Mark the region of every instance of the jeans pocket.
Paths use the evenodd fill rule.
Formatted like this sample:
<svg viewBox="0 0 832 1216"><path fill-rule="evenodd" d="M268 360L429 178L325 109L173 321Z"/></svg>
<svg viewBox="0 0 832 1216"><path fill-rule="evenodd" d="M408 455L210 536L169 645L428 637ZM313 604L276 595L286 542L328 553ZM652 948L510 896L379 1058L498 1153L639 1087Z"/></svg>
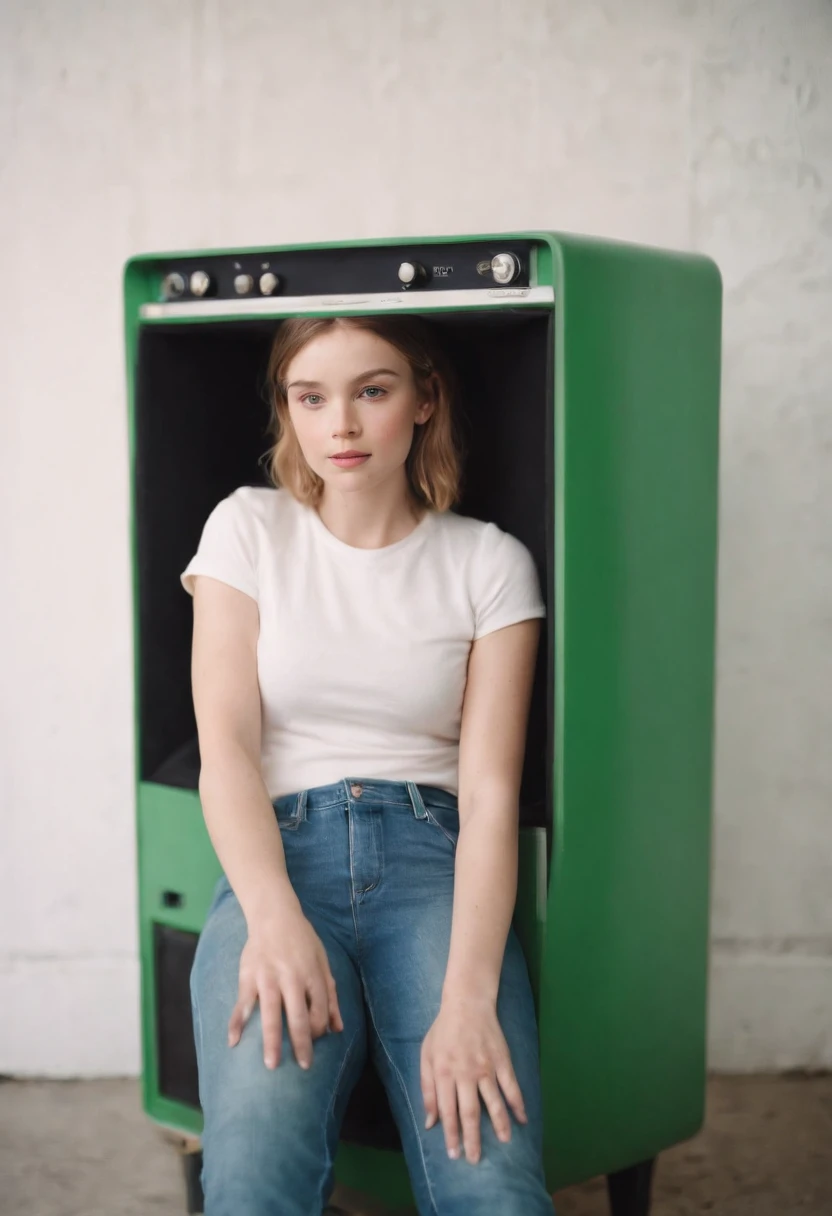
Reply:
<svg viewBox="0 0 832 1216"><path fill-rule="evenodd" d="M459 814L457 808L426 802L424 803L428 821L441 831L455 850L459 832Z"/></svg>
<svg viewBox="0 0 832 1216"><path fill-rule="evenodd" d="M297 803L297 796L293 795L288 797L279 797L272 803L276 820L281 831L296 831L302 821Z"/></svg>

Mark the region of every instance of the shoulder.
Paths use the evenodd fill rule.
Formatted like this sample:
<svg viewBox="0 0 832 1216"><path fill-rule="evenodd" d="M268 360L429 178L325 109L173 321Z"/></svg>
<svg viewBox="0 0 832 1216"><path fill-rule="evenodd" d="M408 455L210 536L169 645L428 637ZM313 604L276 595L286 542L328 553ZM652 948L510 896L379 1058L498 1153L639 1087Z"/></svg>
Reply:
<svg viewBox="0 0 832 1216"><path fill-rule="evenodd" d="M288 507L287 499L292 499L287 490L263 486L243 485L231 492L218 506L226 505L225 510L255 519L264 519L280 511L286 511Z"/></svg>
<svg viewBox="0 0 832 1216"><path fill-rule="evenodd" d="M296 504L289 491L279 488L244 485L237 488L218 503L211 514L232 528L242 532L260 543L265 538L280 535L280 524L288 520Z"/></svg>
<svg viewBox="0 0 832 1216"><path fill-rule="evenodd" d="M461 515L448 510L440 515L442 530L459 557L467 556L474 569L485 567L489 570L503 562L516 561L529 551L520 540L491 521L484 521L474 517Z"/></svg>
<svg viewBox="0 0 832 1216"><path fill-rule="evenodd" d="M252 562L256 562L261 552L267 548L272 548L283 537L287 536L295 502L288 490L244 485L232 491L219 501L209 513L203 529L202 544L209 547L232 549L243 552Z"/></svg>
<svg viewBox="0 0 832 1216"><path fill-rule="evenodd" d="M492 521L487 521L446 513L443 522L456 558L454 571L462 571L473 616L473 639L519 621L546 615L536 563L529 548L515 536Z"/></svg>
<svg viewBox="0 0 832 1216"><path fill-rule="evenodd" d="M463 547L473 551L481 544L483 536L496 527L494 524L482 521L474 517L462 515L452 510L448 510L435 515L439 526L437 530L447 541L456 547Z"/></svg>
<svg viewBox="0 0 832 1216"><path fill-rule="evenodd" d="M180 577L182 584L193 595L193 576L204 574L225 582L257 599L258 595L258 580L262 554L269 537L277 531L270 520L274 510L273 499L277 492L264 487L241 486L229 493L214 506L204 523L197 550Z"/></svg>

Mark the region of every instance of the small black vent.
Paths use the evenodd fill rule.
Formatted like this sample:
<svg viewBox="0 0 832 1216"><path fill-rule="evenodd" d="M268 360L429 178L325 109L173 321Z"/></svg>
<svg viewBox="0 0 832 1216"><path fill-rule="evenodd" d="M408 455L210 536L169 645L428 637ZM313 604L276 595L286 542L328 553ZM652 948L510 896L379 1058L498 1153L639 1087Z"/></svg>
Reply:
<svg viewBox="0 0 832 1216"><path fill-rule="evenodd" d="M159 1092L161 1096L199 1108L197 1063L193 1031L189 979L199 935L156 924L154 928L154 954L156 997L156 1034Z"/></svg>

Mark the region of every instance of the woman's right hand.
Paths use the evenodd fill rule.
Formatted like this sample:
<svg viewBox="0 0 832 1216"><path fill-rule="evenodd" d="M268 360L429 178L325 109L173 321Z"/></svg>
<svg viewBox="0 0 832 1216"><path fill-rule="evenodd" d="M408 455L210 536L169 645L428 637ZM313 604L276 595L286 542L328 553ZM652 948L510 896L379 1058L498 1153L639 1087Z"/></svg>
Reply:
<svg viewBox="0 0 832 1216"><path fill-rule="evenodd" d="M257 1000L260 1006L265 1067L276 1068L280 1062L282 1041L282 1014L285 1009L289 1035L298 1064L309 1069L312 1059L312 1041L328 1031L342 1031L343 1023L338 1005L336 987L324 946L308 919L299 911L287 916L268 918L249 927L249 934L240 959L238 997L229 1022L228 1046L236 1046Z"/></svg>

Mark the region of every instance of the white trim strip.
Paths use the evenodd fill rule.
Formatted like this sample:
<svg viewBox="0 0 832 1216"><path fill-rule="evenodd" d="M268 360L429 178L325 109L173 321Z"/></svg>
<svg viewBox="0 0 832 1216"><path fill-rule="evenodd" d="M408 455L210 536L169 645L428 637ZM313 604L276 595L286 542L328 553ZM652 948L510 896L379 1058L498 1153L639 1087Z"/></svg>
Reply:
<svg viewBox="0 0 832 1216"><path fill-rule="evenodd" d="M548 859L547 854L547 833L545 827L534 828L536 840L536 886L538 922L544 926L547 918L548 891L547 880Z"/></svg>
<svg viewBox="0 0 832 1216"><path fill-rule="evenodd" d="M146 303L140 306L139 313L143 320L165 320L177 318L214 317L236 318L250 316L279 317L311 312L336 313L357 309L420 311L483 307L488 308L524 305L545 305L554 303L554 289L550 286L518 288L491 288L441 291L434 293L409 292L332 295L294 297L261 297L239 300L206 300L160 303Z"/></svg>

